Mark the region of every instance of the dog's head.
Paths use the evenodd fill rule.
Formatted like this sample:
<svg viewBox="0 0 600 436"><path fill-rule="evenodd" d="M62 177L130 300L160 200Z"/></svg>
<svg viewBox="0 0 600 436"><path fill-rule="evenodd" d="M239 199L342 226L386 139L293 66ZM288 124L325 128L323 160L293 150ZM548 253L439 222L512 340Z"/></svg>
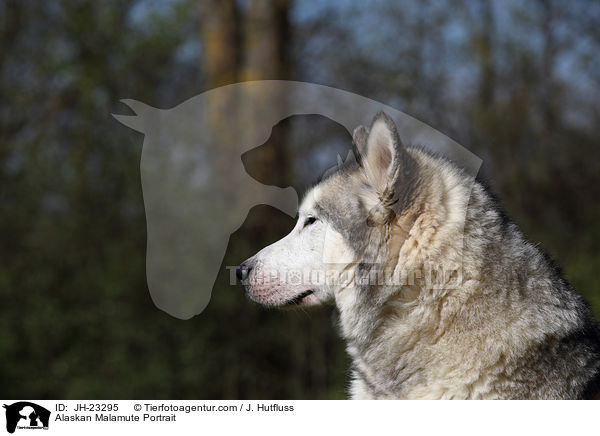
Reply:
<svg viewBox="0 0 600 436"><path fill-rule="evenodd" d="M411 202L413 180L416 176L416 164L401 143L393 121L381 112L374 119L369 129L358 127L353 134L354 153L306 194L299 208L299 218L293 230L284 238L265 248L238 267L237 275L252 300L268 306L311 306L330 301L341 292L354 292L357 279L374 264L386 264L390 229L403 209Z"/></svg>

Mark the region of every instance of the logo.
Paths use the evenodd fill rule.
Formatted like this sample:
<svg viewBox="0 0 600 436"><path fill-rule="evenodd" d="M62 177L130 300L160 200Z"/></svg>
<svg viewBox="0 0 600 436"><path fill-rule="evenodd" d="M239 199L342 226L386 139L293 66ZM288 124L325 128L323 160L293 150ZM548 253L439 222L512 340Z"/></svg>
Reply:
<svg viewBox="0 0 600 436"><path fill-rule="evenodd" d="M169 109L158 109L131 99L122 100L136 115L113 115L118 121L144 135L140 164L140 172L147 228L146 270L148 289L156 306L179 319L188 319L202 312L208 304L232 234L239 229L253 207L264 204L274 207L294 218L297 211L298 195L292 186L265 185L248 173L242 156L266 143L281 121L297 115L316 114L326 117L351 132L359 125L369 125L373 115L382 110L392 117L399 127L403 142L428 145L432 151L452 160L475 178L482 160L436 130L402 112L373 100L341 90L316 84L290 81L265 80L239 83L212 89ZM321 174L313 173L315 179Z"/></svg>
<svg viewBox="0 0 600 436"><path fill-rule="evenodd" d="M51 412L43 407L31 402L22 401L7 405L2 405L6 410L6 428L9 433L14 433L16 429L48 429L50 416Z"/></svg>

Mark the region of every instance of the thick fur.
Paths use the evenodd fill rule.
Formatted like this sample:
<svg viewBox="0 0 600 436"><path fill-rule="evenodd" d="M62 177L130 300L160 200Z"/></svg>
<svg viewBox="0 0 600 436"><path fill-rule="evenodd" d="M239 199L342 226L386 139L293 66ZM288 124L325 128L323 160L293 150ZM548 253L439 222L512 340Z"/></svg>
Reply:
<svg viewBox="0 0 600 436"><path fill-rule="evenodd" d="M251 270L244 283L251 298L268 305L302 304L311 305L334 300L340 314L340 329L353 362L352 399L589 399L600 392L600 333L586 303L562 277L548 257L524 237L482 185L443 158L401 144L392 120L380 113L368 130L361 127L354 133L357 161L350 160L309 192L300 209L299 225L289 235L242 264ZM290 257L282 267L322 268L318 261L353 279L315 286L289 285L281 278L260 287L250 281L268 268L281 267L281 257ZM380 283L369 279L377 269L394 275L405 271L406 281ZM433 284L424 278L432 268L442 273ZM310 260L316 250L315 240L326 240L317 260ZM308 225L307 216L318 223Z"/></svg>

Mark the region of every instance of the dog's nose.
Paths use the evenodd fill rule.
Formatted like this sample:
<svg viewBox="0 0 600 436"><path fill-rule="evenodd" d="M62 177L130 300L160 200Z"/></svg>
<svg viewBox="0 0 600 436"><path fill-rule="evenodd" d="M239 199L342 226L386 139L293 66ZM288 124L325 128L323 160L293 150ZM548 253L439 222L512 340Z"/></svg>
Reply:
<svg viewBox="0 0 600 436"><path fill-rule="evenodd" d="M247 279L252 269L253 268L245 263L241 263L236 269L236 275L239 281L243 281Z"/></svg>

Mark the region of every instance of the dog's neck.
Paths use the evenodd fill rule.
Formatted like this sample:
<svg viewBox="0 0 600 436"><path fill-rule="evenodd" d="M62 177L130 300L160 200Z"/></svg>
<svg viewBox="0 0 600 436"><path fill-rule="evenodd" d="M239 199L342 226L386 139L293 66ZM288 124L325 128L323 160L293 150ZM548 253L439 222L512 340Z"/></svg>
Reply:
<svg viewBox="0 0 600 436"><path fill-rule="evenodd" d="M429 191L438 193L434 199L428 191L421 196L423 201L401 215L385 232L380 261L387 273L384 277L393 279L383 284L355 284L354 289L346 289L336 295L336 304L339 311L342 334L347 343L347 349L352 359L356 374L374 397L398 398L403 396L402 392L425 382L424 366L428 359L427 353L434 351L427 343L437 341L452 317L433 321L427 318L439 314L437 304L453 292L443 281L455 279L444 269L461 268L462 240L458 237L452 260L444 256L441 283L428 282L427 274L431 273L428 262L437 260L430 250L437 250L435 236L438 231L447 232L448 218L457 216L444 197L445 189L437 185ZM443 180L435 182L445 185Z"/></svg>

